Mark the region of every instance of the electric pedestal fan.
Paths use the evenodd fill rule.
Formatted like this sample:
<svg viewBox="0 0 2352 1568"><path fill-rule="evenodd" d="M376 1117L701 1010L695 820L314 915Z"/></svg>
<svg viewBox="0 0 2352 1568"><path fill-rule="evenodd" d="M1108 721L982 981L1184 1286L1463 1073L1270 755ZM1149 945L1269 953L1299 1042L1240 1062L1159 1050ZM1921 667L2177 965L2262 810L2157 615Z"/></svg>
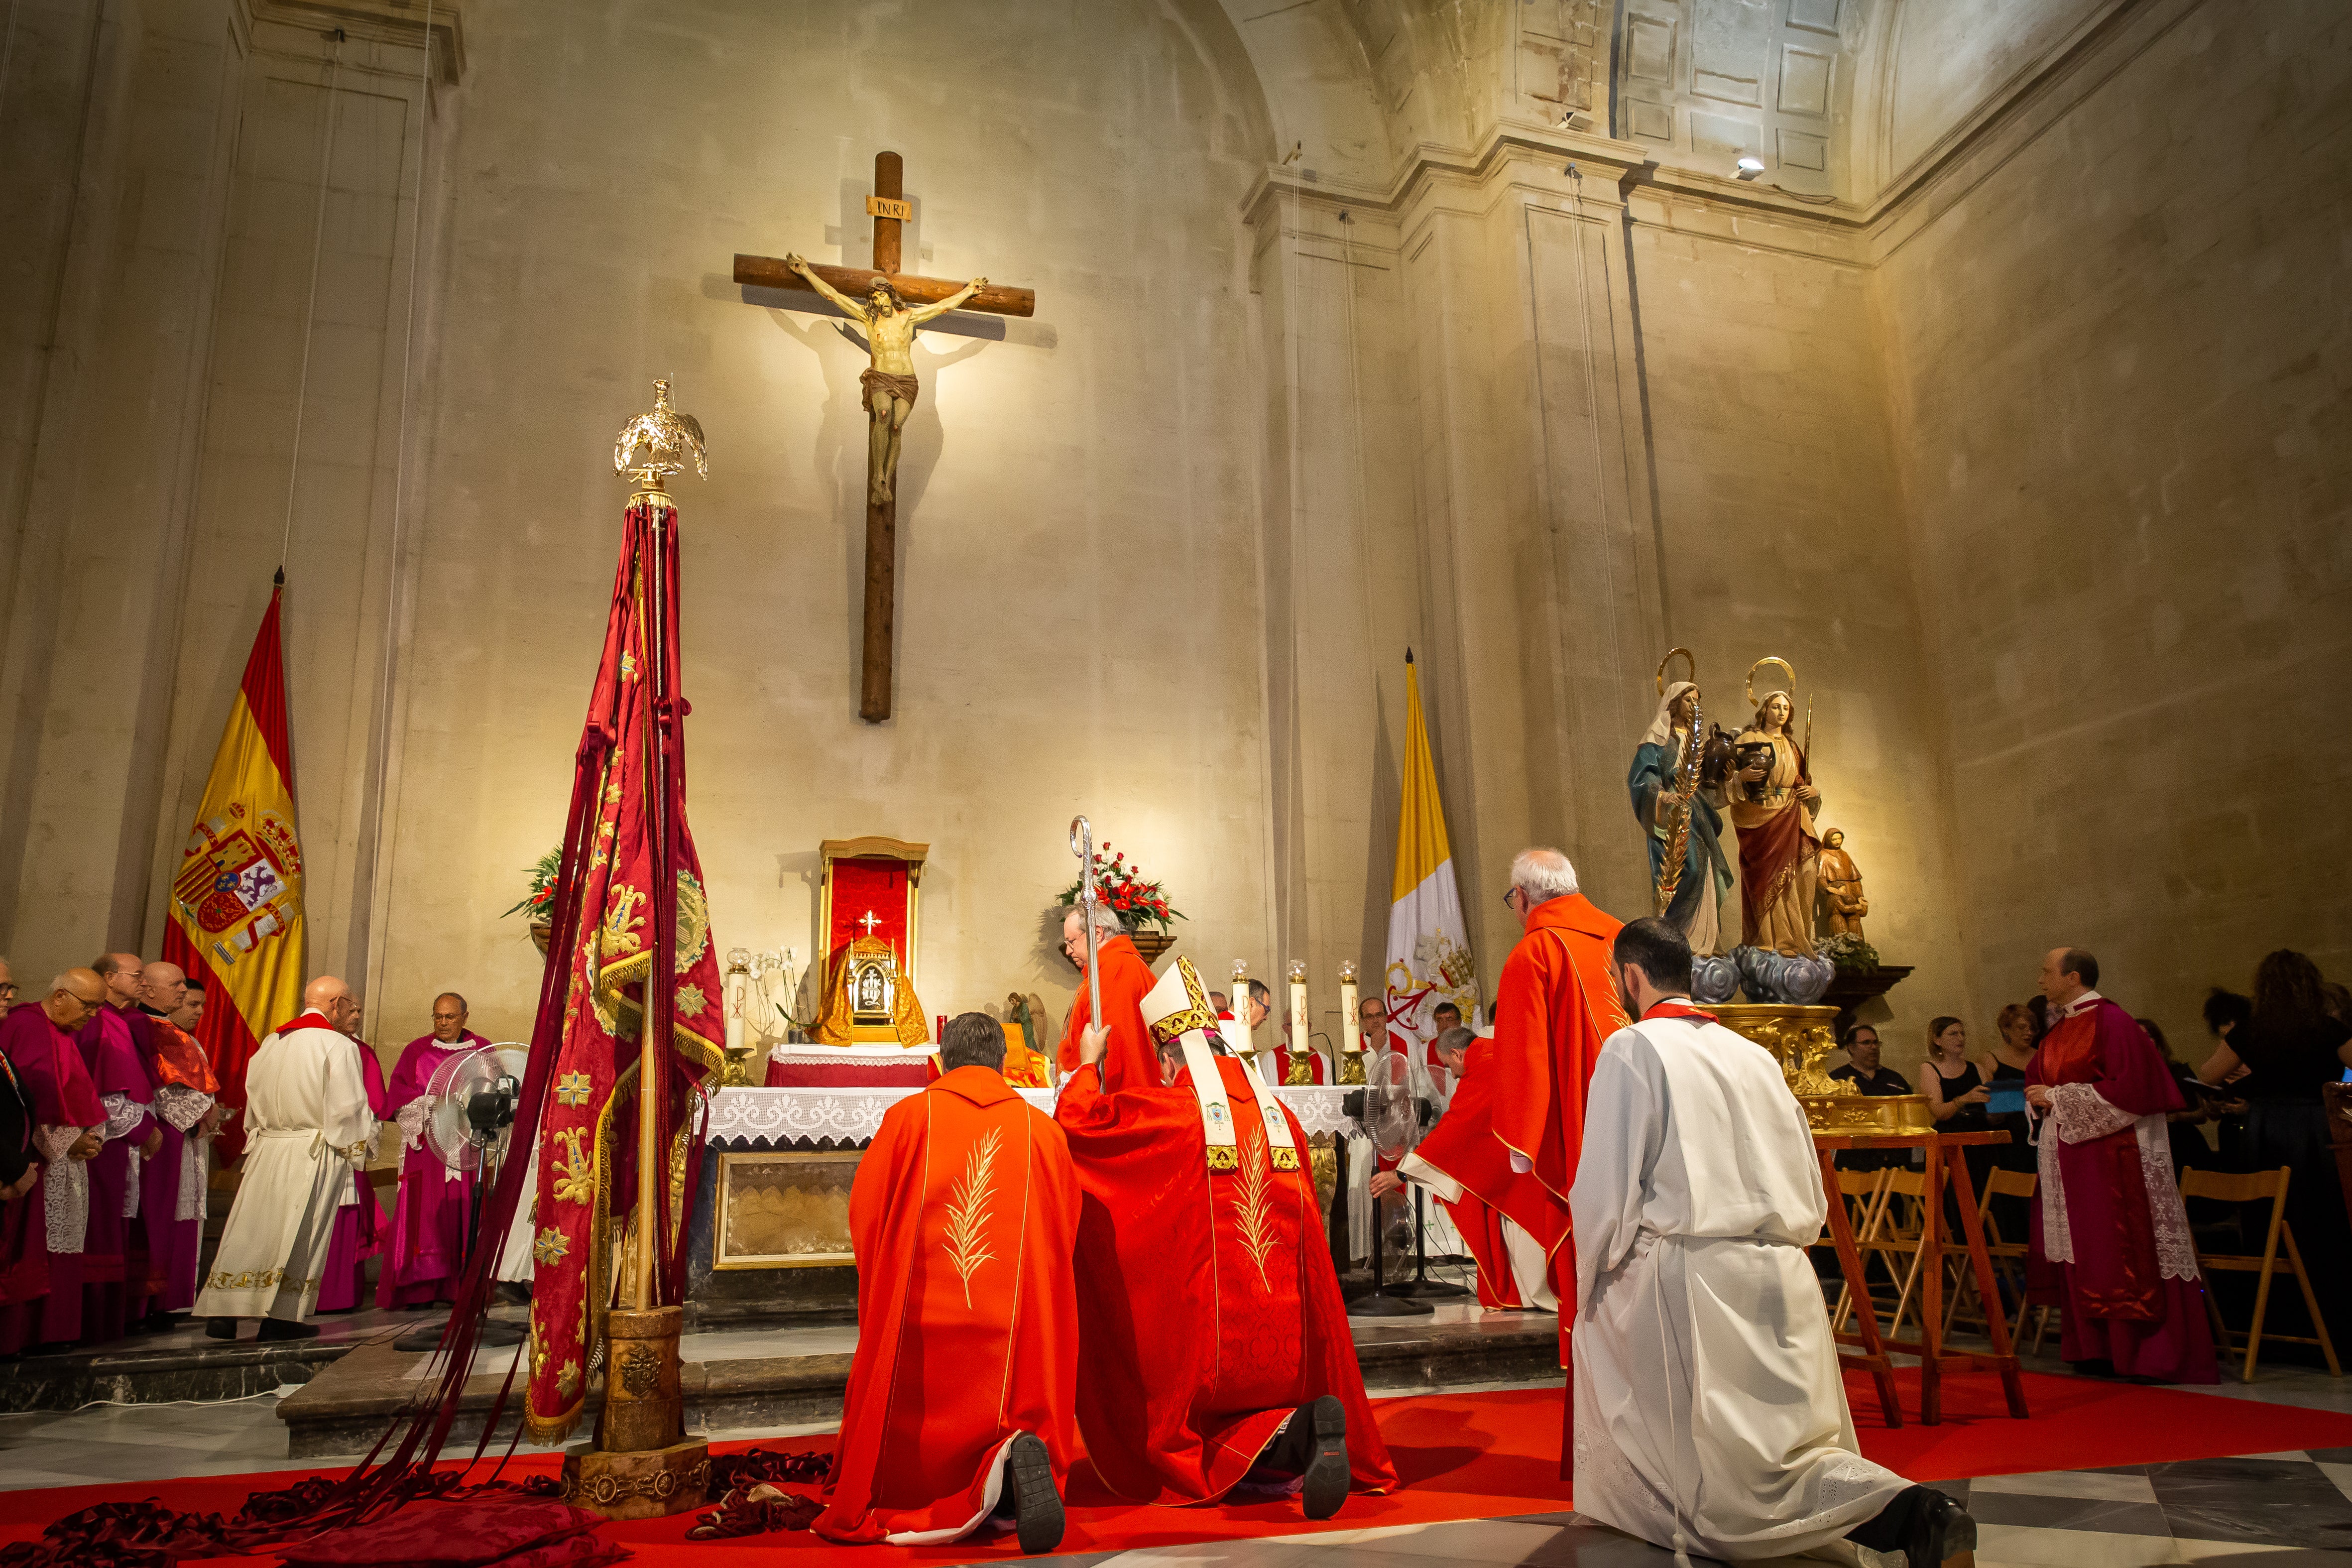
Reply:
<svg viewBox="0 0 2352 1568"><path fill-rule="evenodd" d="M495 1249L503 1238L479 1236L484 1202L506 1154L528 1058L527 1046L504 1043L453 1053L437 1065L428 1084L425 1141L449 1170L473 1175L465 1233L467 1260L485 1244ZM432 1351L439 1345L450 1320L446 1316L417 1324L395 1341L395 1349L405 1352ZM520 1326L492 1320L483 1322L479 1342L488 1348L520 1344L526 1335Z"/></svg>
<svg viewBox="0 0 2352 1568"><path fill-rule="evenodd" d="M1358 1121L1380 1159L1399 1160L1419 1138L1419 1114L1409 1085L1396 1083L1390 1048L1383 1042L1370 1051L1365 1089L1351 1090L1342 1100L1344 1112ZM1404 1298L1384 1284L1384 1234L1389 1227L1380 1219L1380 1205L1373 1199L1372 1253L1373 1283L1348 1300L1346 1310L1350 1317L1390 1317L1426 1315L1434 1310L1427 1303Z"/></svg>

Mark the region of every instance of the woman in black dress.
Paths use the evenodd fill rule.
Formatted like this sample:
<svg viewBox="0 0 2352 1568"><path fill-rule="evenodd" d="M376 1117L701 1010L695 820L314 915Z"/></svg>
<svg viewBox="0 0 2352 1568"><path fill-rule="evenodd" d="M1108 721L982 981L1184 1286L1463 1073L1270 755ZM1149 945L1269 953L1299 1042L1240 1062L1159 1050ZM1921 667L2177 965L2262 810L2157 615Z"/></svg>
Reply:
<svg viewBox="0 0 2352 1568"><path fill-rule="evenodd" d="M1933 1018L1928 1026L1929 1047L1921 1076L1921 1087L1940 1133L1982 1132L1991 1130L1985 1106L1990 1097L1977 1065L1968 1060L1965 1025L1959 1018L1947 1016ZM1972 1190L1980 1202L1986 1179L1994 1166L1995 1149L1988 1144L1966 1145L1962 1151ZM1948 1220L1958 1226L1957 1194L1948 1205Z"/></svg>
<svg viewBox="0 0 2352 1568"><path fill-rule="evenodd" d="M2268 953L2256 970L2251 1018L2233 1028L2197 1075L2210 1085L2224 1082L2242 1066L2252 1070L2234 1086L2246 1101L2246 1160L2253 1171L2290 1167L2286 1216L2332 1337L2340 1348L2352 1341L2352 1234L2334 1163L2320 1086L2339 1079L2352 1062L2352 1026L2326 1012L2321 973L2307 956L2290 949ZM2274 1290L2271 1301L2283 1332L2296 1332L2283 1321L2304 1316L2298 1292Z"/></svg>

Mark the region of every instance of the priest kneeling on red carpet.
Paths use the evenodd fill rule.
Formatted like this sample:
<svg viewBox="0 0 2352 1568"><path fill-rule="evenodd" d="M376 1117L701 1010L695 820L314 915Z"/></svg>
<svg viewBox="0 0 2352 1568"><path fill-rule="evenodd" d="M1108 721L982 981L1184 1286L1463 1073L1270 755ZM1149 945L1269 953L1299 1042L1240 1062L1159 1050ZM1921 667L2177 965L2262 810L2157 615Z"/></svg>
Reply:
<svg viewBox="0 0 2352 1568"><path fill-rule="evenodd" d="M1181 958L1141 1002L1150 1050L1104 1000L1108 1030L1089 1026L1080 1038L1082 1063L1063 1087L1056 1111L1086 1194L1076 1249L1077 1301L1087 1374L1078 1390L1077 1415L1095 1471L1117 1495L1169 1505L1218 1501L1239 1486L1298 1492L1308 1518L1329 1518L1351 1491L1390 1491L1397 1477L1369 1408L1298 1123L1226 1043L1198 973Z"/></svg>
<svg viewBox="0 0 2352 1568"><path fill-rule="evenodd" d="M1652 917L1625 925L1612 939L1611 972L1631 1025L1608 1037L1592 1074L1570 1204L1575 1241L1573 1498L1577 1512L1677 1552L1736 1562L1820 1553L1876 1568L1931 1568L1975 1546L1975 1521L1949 1498L1860 1457L1822 1291L1806 1253L1827 1215L1811 1131L1775 1058L1690 1003L1691 952L1680 931Z"/></svg>
<svg viewBox="0 0 2352 1568"><path fill-rule="evenodd" d="M1002 1076L1007 1040L997 1021L975 1011L950 1018L941 1035L940 1079L890 1108L857 1168L848 1216L858 1272L859 1339L845 1395L841 1437L815 1533L838 1542L918 1545L951 1543L990 1526L1014 1526L1024 1553L1050 1552L1064 1534L1062 1491L1075 1445L1073 1403L1079 1338L1070 1266L1081 1197L1062 1130L1022 1099Z"/></svg>

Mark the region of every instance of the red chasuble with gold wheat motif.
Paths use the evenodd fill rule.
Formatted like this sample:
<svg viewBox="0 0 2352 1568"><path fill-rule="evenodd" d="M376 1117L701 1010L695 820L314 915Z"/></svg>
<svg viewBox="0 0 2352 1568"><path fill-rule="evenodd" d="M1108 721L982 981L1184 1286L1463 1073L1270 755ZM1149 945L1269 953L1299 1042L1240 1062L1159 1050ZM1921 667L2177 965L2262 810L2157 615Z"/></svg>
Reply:
<svg viewBox="0 0 2352 1568"><path fill-rule="evenodd" d="M1070 1266L1080 1194L1062 1131L985 1067L961 1067L891 1108L858 1166L848 1213L859 1278L859 1338L825 1509L812 1528L829 1540L919 1544L951 1542L975 1530L997 1501L1004 1448L1019 1433L1034 1432L1049 1451L1056 1489L1064 1489L1076 1436L1073 1410L1079 1336Z"/></svg>
<svg viewBox="0 0 2352 1568"><path fill-rule="evenodd" d="M1253 1082L1234 1058L1215 1058L1236 1132L1235 1169L1211 1169L1202 1105L1187 1071L1163 1088L1123 1058L1114 1032L1107 1092L1102 1068L1083 1066L1065 1085L1056 1111L1086 1194L1076 1252L1077 1303L1086 1362L1076 1408L1090 1459L1105 1483L1121 1497L1171 1504L1216 1500L1241 1480L1295 1408L1328 1393L1346 1405L1352 1490L1379 1493L1394 1488L1397 1477L1370 1410L1307 1164L1275 1170ZM1308 1141L1286 1108L1278 1107L1300 1152Z"/></svg>

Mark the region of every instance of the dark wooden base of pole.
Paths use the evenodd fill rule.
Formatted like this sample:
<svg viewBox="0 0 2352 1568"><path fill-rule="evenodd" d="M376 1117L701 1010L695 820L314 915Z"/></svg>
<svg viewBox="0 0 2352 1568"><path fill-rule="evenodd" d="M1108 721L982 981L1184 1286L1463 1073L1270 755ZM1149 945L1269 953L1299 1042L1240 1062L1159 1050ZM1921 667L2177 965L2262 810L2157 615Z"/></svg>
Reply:
<svg viewBox="0 0 2352 1568"><path fill-rule="evenodd" d="M704 1506L709 1484L708 1442L683 1435L683 1408L678 1347L683 1309L668 1306L646 1310L614 1310L606 1319L606 1395L594 1442L567 1451L562 1475L565 1500L612 1520L661 1517Z"/></svg>
<svg viewBox="0 0 2352 1568"><path fill-rule="evenodd" d="M633 1452L604 1451L590 1443L566 1451L562 1475L564 1500L612 1521L665 1517L706 1506L709 1469L708 1444L701 1438L689 1438L662 1448Z"/></svg>
<svg viewBox="0 0 2352 1568"><path fill-rule="evenodd" d="M896 509L895 498L888 502L866 504L866 587L864 605L860 718L867 722L888 721L892 713L893 647L895 611Z"/></svg>

